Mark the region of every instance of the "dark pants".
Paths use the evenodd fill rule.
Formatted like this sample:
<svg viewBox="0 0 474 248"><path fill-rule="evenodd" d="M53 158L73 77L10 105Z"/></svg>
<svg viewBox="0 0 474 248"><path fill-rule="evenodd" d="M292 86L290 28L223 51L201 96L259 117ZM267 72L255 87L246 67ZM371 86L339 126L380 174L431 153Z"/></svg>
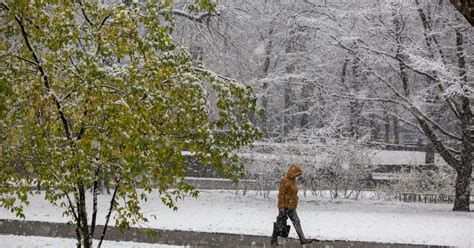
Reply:
<svg viewBox="0 0 474 248"><path fill-rule="evenodd" d="M286 223L287 219L289 218L293 224L294 228L297 233L300 240L304 240L305 238L304 234L301 227L300 220L297 214L296 209L285 209L284 211L280 211L276 221L279 223ZM277 237L276 232L274 229L272 237L272 240L276 241Z"/></svg>

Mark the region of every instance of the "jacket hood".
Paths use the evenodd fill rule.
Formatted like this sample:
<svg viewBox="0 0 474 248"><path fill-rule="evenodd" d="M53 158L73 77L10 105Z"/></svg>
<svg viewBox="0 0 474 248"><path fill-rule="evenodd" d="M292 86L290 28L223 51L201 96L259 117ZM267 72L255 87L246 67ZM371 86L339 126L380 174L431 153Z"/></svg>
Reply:
<svg viewBox="0 0 474 248"><path fill-rule="evenodd" d="M301 175L303 172L301 168L298 164L293 164L293 166L292 164L288 170L287 176L292 179L296 178L296 176Z"/></svg>

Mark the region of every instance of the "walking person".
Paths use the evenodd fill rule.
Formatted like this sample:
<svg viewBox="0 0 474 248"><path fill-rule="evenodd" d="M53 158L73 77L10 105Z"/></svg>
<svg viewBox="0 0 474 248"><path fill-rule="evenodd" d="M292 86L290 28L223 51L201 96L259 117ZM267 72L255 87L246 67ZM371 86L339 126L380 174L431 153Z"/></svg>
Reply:
<svg viewBox="0 0 474 248"><path fill-rule="evenodd" d="M278 198L278 204L279 214L277 218L277 221L274 225L271 241L271 246L279 245L277 240L278 236L282 234L282 227L286 226L286 222L288 218L291 220L300 240L300 244L309 244L314 241L311 239L306 239L302 230L299 217L298 216L296 210L298 202L298 189L296 179L303 174L301 167L297 164L292 164L288 170L287 175L283 176L280 182Z"/></svg>

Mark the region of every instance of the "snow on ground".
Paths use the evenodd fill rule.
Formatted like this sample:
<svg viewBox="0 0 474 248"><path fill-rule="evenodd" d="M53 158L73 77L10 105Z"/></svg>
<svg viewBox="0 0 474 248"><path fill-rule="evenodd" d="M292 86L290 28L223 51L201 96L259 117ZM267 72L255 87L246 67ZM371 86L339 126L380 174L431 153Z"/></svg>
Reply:
<svg viewBox="0 0 474 248"><path fill-rule="evenodd" d="M61 238L39 237L37 236L29 236L7 235L0 235L0 248L32 248L55 247L75 247L76 241L75 239ZM131 242L124 242L104 241L101 247L108 248L166 248L181 247L179 246L162 245L156 244L151 244ZM95 245L99 241L94 241Z"/></svg>
<svg viewBox="0 0 474 248"><path fill-rule="evenodd" d="M362 200L358 201L348 200L333 200L325 198L311 196L305 197L301 196L298 211L306 236L313 238L335 240L370 241L374 242L441 245L468 247L474 247L474 213L451 212L452 204L438 204L404 203L393 201ZM207 190L201 192L198 199L189 197L178 202L178 211L174 212L166 207L160 202L160 198L157 194L153 194L147 203L143 203L143 210L151 223L141 225L160 229L261 235L270 236L272 231L272 223L275 219L277 214L276 199L276 192L272 192L269 199L265 199L251 191L245 196L237 195L232 191ZM25 209L26 219L39 221L64 222L68 219L61 215L60 209L51 206L40 197L31 198L31 206ZM99 205L100 210L98 223L103 224L109 195L101 195ZM14 215L4 209L0 209L0 218L17 219ZM293 227L290 236L296 237Z"/></svg>

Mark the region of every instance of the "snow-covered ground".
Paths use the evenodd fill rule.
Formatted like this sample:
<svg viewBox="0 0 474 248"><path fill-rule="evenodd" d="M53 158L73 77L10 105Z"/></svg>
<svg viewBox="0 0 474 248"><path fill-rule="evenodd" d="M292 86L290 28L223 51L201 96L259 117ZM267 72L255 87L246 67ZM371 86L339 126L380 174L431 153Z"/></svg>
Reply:
<svg viewBox="0 0 474 248"><path fill-rule="evenodd" d="M459 246L464 247L474 247L474 213L451 212L452 204L434 204L408 203L367 200L356 201L350 200L332 200L325 198L309 196L305 197L301 196L298 211L306 235L311 238L378 242ZM159 196L155 193L150 197L149 201L143 204L143 210L149 218L150 223L142 225L160 229L246 234L271 236L272 224L277 214L276 201L276 192L272 192L269 199L265 199L251 191L245 196L235 194L231 191L212 191L201 191L198 199L189 197L178 202L178 211L174 212L161 204ZM31 198L31 205L25 209L26 220L58 222L63 222L67 221L66 217L62 217L61 210L50 205L40 197ZM108 196L103 194L100 198L98 223L103 224ZM17 219L14 215L4 209L0 209L0 218L7 219ZM293 228L289 236L296 237Z"/></svg>
<svg viewBox="0 0 474 248"><path fill-rule="evenodd" d="M32 248L55 247L75 247L76 241L75 239L42 237L34 236L1 235L0 236L0 248ZM181 247L179 246L162 245L156 244L151 244L132 242L124 242L104 241L101 247L108 248L166 248ZM97 244L97 241L94 243Z"/></svg>

